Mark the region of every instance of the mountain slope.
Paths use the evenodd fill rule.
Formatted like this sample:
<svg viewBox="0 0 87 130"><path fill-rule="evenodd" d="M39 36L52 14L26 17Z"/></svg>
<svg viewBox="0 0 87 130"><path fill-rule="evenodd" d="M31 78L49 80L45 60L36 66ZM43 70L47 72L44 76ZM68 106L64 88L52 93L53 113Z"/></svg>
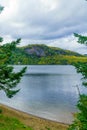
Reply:
<svg viewBox="0 0 87 130"><path fill-rule="evenodd" d="M46 56L60 55L67 55L74 56L72 55L77 56L82 56L78 53L76 53L72 51L62 49L55 47L50 47L42 44L38 45L40 44L33 44L35 45L30 45L23 47L23 48L25 52L26 53L30 55L35 55L39 57Z"/></svg>
<svg viewBox="0 0 87 130"><path fill-rule="evenodd" d="M24 64L28 65L32 65L47 64L65 64L63 65L69 64L73 64L79 62L87 62L87 57L83 56L82 55L75 52L69 51L70 50L65 50L55 47L49 47L45 45L41 44L40 45L34 44L35 45L30 45L22 47L15 48L17 49L15 50L14 50L12 55L10 59L11 59L10 62L10 64L19 64L24 65Z"/></svg>

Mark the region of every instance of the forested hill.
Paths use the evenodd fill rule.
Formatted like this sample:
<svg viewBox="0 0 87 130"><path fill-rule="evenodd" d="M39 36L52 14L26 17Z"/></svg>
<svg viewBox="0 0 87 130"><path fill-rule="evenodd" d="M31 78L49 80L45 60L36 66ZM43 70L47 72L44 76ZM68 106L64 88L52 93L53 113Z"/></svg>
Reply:
<svg viewBox="0 0 87 130"><path fill-rule="evenodd" d="M83 62L81 61L86 62L87 60L87 58L82 56L82 55L75 52L69 51L70 50L65 50L55 47L50 47L42 44L38 45L40 44L36 44L32 45L34 44L22 47L19 47L15 50L14 51L12 57L11 55L11 59L10 64L31 64L29 65L34 64L72 64L79 61Z"/></svg>
<svg viewBox="0 0 87 130"><path fill-rule="evenodd" d="M24 51L26 53L30 55L34 55L39 57L43 57L57 55L64 55L77 56L82 56L79 54L68 50L64 50L56 47L50 47L43 44L38 45L40 44L35 44L33 45L29 45L22 48Z"/></svg>

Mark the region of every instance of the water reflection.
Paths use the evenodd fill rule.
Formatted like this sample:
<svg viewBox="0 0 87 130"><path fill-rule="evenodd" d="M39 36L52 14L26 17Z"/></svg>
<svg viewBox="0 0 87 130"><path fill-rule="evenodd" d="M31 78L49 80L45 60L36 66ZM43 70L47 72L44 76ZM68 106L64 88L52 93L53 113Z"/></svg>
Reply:
<svg viewBox="0 0 87 130"><path fill-rule="evenodd" d="M75 86L79 84L81 84L80 77L81 79L81 75L78 75L76 72L75 68L71 66L29 66L27 71L21 82L18 86L21 90L16 96L11 99L8 99L4 96L6 95L1 94L1 102L14 107L21 110L46 118L63 122L71 122L72 118L71 112L75 112L76 110L75 104L76 104L78 97L77 89ZM15 66L15 71L18 71L21 67L19 66Z"/></svg>

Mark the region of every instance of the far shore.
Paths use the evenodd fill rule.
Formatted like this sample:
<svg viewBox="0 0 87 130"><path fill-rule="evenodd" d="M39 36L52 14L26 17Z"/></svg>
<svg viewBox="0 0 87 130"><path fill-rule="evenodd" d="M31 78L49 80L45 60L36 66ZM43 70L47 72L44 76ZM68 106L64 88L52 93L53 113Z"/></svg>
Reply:
<svg viewBox="0 0 87 130"><path fill-rule="evenodd" d="M5 105L4 104L0 104L0 109L2 109L2 113L7 116L17 118L18 119L23 123L28 126L30 126L35 130L44 130L42 129L46 130L44 129L49 128L52 130L67 130L67 129L69 125L67 124L62 123L46 119L35 116L31 114L26 113L21 111Z"/></svg>

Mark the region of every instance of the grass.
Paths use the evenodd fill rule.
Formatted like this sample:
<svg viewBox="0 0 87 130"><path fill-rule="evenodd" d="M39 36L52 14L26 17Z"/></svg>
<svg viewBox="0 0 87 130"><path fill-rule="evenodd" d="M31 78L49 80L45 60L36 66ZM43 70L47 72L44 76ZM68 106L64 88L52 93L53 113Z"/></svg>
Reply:
<svg viewBox="0 0 87 130"><path fill-rule="evenodd" d="M0 130L34 130L32 128L27 126L23 124L18 120L15 118L5 116L2 114L0 114Z"/></svg>
<svg viewBox="0 0 87 130"><path fill-rule="evenodd" d="M0 109L2 109L2 113L0 115L0 130L67 130L68 126L67 124L60 123L44 119L28 114L14 109L7 106L3 105L0 104Z"/></svg>

